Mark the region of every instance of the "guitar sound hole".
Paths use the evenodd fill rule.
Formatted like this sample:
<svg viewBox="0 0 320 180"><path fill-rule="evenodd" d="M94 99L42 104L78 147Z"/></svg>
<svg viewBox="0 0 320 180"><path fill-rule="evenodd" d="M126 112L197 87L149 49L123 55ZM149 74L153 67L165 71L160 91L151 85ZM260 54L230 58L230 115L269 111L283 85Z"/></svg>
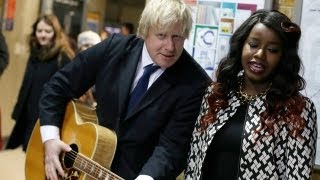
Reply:
<svg viewBox="0 0 320 180"><path fill-rule="evenodd" d="M78 150L78 146L76 144L72 144L69 146L73 149L72 150L71 152L67 152L64 154L62 159L62 163L66 169L72 168L74 163L77 156Z"/></svg>

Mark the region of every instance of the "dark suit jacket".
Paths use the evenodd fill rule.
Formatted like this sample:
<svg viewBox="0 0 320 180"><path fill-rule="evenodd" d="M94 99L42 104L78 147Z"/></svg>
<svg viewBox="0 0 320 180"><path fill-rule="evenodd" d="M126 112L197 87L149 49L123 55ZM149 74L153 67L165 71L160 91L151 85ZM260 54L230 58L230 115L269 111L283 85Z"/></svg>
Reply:
<svg viewBox="0 0 320 180"><path fill-rule="evenodd" d="M138 62L141 56L144 41L136 36L123 37L116 35L79 54L74 61L59 71L45 86L40 103L40 117L42 125L54 125L59 126L59 120L63 119L65 105L71 98L78 97L94 84L96 85L97 113L100 124L116 131L118 141L116 154L112 166L112 171L127 179L133 179L140 174L150 175L155 179L174 179L182 170L185 165L191 136L195 122L199 112L202 98L204 91L210 80L205 72L185 50L179 60L171 67L166 69L164 73L157 79L137 106L129 114L125 114L128 98Z"/></svg>

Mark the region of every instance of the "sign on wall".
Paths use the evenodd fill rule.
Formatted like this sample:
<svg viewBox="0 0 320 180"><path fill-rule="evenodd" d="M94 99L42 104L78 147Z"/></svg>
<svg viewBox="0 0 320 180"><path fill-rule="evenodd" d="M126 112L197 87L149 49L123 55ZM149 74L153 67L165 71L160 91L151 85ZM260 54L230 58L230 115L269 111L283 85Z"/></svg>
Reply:
<svg viewBox="0 0 320 180"><path fill-rule="evenodd" d="M305 79L307 84L306 87L306 94L314 103L316 107L318 115L318 120L319 120L320 115L319 116L320 108L320 79L319 75L320 65L320 33L319 35L320 29L320 19L315 17L320 17L320 1L308 0L303 0L303 6L301 16L301 23L300 23L302 34L299 46L299 53L304 65L304 74L302 74ZM316 160L317 168L320 169L320 133L318 133L317 145ZM320 125L319 121L318 122L318 130L320 129Z"/></svg>
<svg viewBox="0 0 320 180"><path fill-rule="evenodd" d="M14 27L14 22L16 6L16 1L14 0L6 0L5 3L5 12L4 16L5 24L5 30L10 31L12 31Z"/></svg>
<svg viewBox="0 0 320 180"><path fill-rule="evenodd" d="M265 2L264 0L219 0L185 0L186 3L190 5L192 11L193 21L193 28L190 37L185 43L185 48L213 79L214 77L213 72L222 58L226 56L229 49L229 40L233 33L239 26L246 19L254 12L258 9L264 8Z"/></svg>

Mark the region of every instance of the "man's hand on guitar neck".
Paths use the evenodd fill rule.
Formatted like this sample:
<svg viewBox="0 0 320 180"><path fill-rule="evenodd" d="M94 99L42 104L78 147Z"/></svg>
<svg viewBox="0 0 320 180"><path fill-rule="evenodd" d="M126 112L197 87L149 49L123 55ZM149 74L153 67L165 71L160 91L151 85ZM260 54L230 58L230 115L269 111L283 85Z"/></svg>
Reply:
<svg viewBox="0 0 320 180"><path fill-rule="evenodd" d="M61 164L59 160L59 155L63 152L68 152L72 150L71 147L60 140L58 139L52 139L44 142L45 154L45 171L47 180L56 180L60 179L58 178L57 171L63 178L65 175L65 174Z"/></svg>

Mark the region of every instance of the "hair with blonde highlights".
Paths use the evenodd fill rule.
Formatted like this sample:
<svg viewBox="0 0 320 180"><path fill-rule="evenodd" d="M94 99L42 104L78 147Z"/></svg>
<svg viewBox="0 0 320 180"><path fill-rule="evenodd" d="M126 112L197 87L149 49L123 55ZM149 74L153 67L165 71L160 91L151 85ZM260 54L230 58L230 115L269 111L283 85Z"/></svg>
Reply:
<svg viewBox="0 0 320 180"><path fill-rule="evenodd" d="M139 26L137 30L137 34L143 38L147 37L150 28L163 29L168 29L172 24L177 23L181 23L183 26L183 31L181 35L185 38L188 38L192 27L192 19L190 7L180 0L150 0L146 5L143 11L139 22Z"/></svg>

